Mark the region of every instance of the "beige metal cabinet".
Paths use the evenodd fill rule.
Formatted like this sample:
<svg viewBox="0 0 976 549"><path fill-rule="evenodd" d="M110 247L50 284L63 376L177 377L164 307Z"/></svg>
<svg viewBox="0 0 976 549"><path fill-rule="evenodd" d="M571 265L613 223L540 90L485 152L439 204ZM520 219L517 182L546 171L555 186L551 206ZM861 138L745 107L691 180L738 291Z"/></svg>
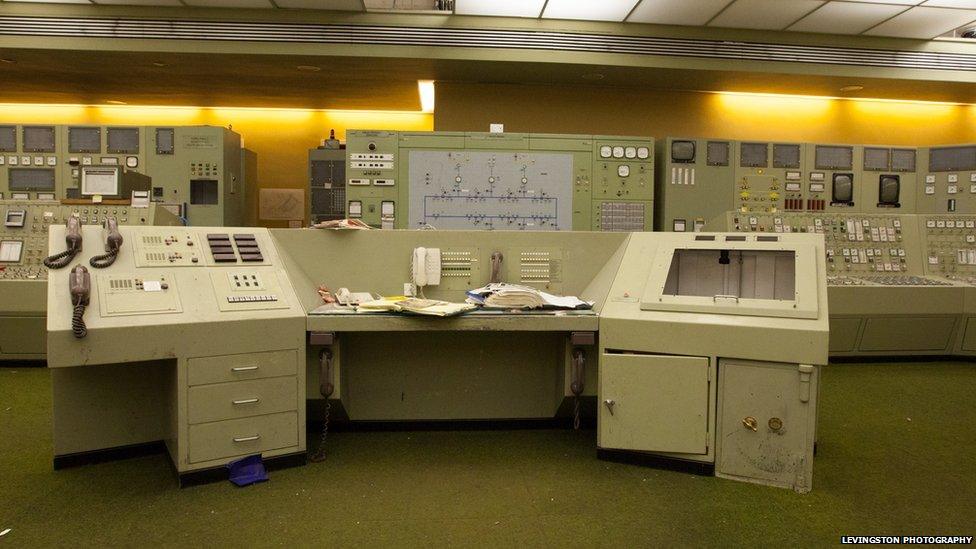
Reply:
<svg viewBox="0 0 976 549"><path fill-rule="evenodd" d="M600 372L599 444L600 448L688 454L706 454L708 445L709 375L709 359L702 357L693 357L635 354L608 354L601 357Z"/></svg>
<svg viewBox="0 0 976 549"><path fill-rule="evenodd" d="M756 483L791 488L799 492L808 492L812 487L813 448L815 439L819 370L816 366L731 360L719 361L718 430L716 454L716 475Z"/></svg>

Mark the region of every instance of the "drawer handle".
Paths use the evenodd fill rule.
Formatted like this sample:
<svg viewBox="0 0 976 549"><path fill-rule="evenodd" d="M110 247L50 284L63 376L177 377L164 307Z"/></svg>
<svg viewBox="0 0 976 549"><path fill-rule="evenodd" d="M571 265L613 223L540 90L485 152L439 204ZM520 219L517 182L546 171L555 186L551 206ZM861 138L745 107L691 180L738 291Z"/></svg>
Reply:
<svg viewBox="0 0 976 549"><path fill-rule="evenodd" d="M250 398L246 399L234 400L232 402L233 405L237 405L254 404L259 402L259 398Z"/></svg>
<svg viewBox="0 0 976 549"><path fill-rule="evenodd" d="M238 372L253 371L258 370L259 366L255 365L250 366L232 367L231 370L233 372Z"/></svg>
<svg viewBox="0 0 976 549"><path fill-rule="evenodd" d="M233 438L234 443L239 443L259 440L261 435L257 434L256 435L244 437L237 437Z"/></svg>

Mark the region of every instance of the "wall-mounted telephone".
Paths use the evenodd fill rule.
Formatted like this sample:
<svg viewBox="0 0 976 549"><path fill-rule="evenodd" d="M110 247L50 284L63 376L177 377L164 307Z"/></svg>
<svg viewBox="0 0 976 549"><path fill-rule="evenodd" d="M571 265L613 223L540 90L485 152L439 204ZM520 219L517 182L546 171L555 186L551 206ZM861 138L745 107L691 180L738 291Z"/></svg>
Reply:
<svg viewBox="0 0 976 549"><path fill-rule="evenodd" d="M90 289L91 285L89 271L82 265L76 265L72 270L69 276L69 285L70 295L73 307L72 322L72 331L75 338L84 338L87 334L87 328L83 318L85 311L90 299Z"/></svg>
<svg viewBox="0 0 976 549"><path fill-rule="evenodd" d="M123 242L123 238L118 228L117 220L113 217L108 217L105 222L105 227L107 233L105 248L106 252L105 254L92 257L89 262L92 267L97 269L106 268L112 265L115 261L119 252Z"/></svg>
<svg viewBox="0 0 976 549"><path fill-rule="evenodd" d="M497 283L501 282L501 269L504 256L499 250L492 253L490 258L491 262L491 266L490 283Z"/></svg>
<svg viewBox="0 0 976 549"><path fill-rule="evenodd" d="M419 247L414 249L413 253L412 268L412 282L419 288L426 286L439 285L441 281L441 253L439 248L429 248Z"/></svg>
<svg viewBox="0 0 976 549"><path fill-rule="evenodd" d="M50 269L60 269L66 267L82 249L82 245L81 222L77 215L71 215L66 222L66 250L48 257L43 260L44 265Z"/></svg>

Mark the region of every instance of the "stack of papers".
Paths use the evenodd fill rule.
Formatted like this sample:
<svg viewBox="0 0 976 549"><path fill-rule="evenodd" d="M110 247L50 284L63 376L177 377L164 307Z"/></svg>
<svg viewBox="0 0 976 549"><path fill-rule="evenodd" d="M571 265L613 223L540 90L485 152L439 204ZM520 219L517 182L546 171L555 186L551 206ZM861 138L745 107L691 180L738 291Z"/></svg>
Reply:
<svg viewBox="0 0 976 549"><path fill-rule="evenodd" d="M329 220L320 222L312 225L312 228L324 229L347 230L370 230L372 227L358 219L343 219L339 220Z"/></svg>
<svg viewBox="0 0 976 549"><path fill-rule="evenodd" d="M467 303L478 305L488 308L511 309L538 309L542 308L555 309L591 309L594 303L583 301L573 296L555 296L527 286L503 283L493 283L484 287L467 292Z"/></svg>
<svg viewBox="0 0 976 549"><path fill-rule="evenodd" d="M444 317L454 316L475 309L476 305L468 303L454 303L436 300L411 298L400 296L389 298L384 298L377 300L360 303L356 311L361 313L382 312L401 312L422 315Z"/></svg>

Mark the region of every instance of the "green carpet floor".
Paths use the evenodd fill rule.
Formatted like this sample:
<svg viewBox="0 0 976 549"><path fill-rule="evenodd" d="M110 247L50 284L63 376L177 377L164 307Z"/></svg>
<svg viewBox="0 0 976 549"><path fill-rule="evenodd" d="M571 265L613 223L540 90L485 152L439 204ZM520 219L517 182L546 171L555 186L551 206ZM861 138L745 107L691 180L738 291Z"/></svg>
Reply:
<svg viewBox="0 0 976 549"><path fill-rule="evenodd" d="M0 530L12 529L0 539L0 546L100 545L227 546L621 546L835 545L841 535L888 534L976 534L976 364L944 363L836 364L825 370L818 454L811 494L596 460L594 432L540 431L336 433L330 437L331 453L327 462L272 472L270 482L242 489L223 482L179 490L165 455L157 455L56 471L51 469L50 374L42 368L0 368Z"/></svg>

